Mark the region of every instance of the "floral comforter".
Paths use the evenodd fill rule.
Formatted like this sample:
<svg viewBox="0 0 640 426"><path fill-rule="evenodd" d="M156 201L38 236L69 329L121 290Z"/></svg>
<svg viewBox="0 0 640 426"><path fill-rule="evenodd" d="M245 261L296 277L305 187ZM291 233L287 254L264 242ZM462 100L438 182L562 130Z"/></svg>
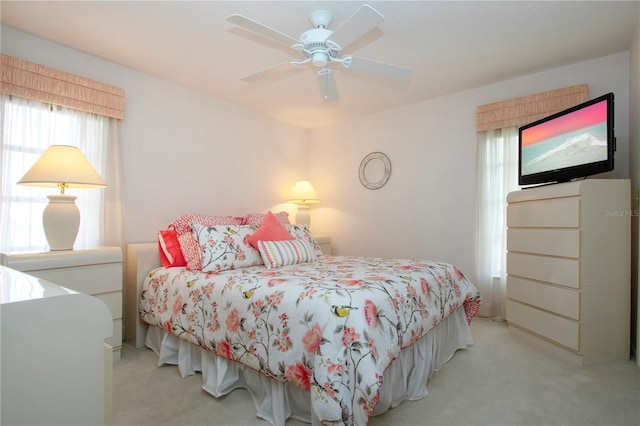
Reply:
<svg viewBox="0 0 640 426"><path fill-rule="evenodd" d="M347 424L366 424L377 403L384 372L403 348L412 345L459 307L465 308L468 321L476 314L480 303L480 294L455 266L443 263L421 261L332 256L320 256L317 262L289 266L274 270L259 266L217 273L207 273L179 268L162 268L152 271L145 281L140 303L140 319L149 324L159 326L215 354L241 363L279 381L288 381L310 392L312 410L323 423Z"/></svg>

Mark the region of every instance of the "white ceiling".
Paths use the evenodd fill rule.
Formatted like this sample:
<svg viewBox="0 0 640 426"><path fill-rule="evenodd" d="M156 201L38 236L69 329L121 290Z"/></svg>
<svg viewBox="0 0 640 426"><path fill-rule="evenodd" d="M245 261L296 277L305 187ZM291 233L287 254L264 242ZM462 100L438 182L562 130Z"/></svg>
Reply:
<svg viewBox="0 0 640 426"><path fill-rule="evenodd" d="M280 120L311 128L468 89L543 70L628 50L640 11L638 1L615 2L611 1L506 1L223 1L2 1L0 7L1 24L37 35L116 63L270 115ZM320 94L312 67L287 70L282 76L250 84L240 81L242 77L287 61L300 53L227 22L225 18L232 14L241 14L295 38L311 27L309 12L325 8L334 14L332 30L363 4L369 4L385 16L385 21L343 52L412 68L411 80L405 83L392 83L344 69L334 68L341 100L325 104Z"/></svg>

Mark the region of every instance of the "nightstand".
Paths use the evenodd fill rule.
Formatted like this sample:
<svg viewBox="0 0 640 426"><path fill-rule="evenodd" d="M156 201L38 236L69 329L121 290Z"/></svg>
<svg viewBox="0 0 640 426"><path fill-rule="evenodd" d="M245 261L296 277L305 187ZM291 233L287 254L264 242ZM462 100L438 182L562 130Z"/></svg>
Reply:
<svg viewBox="0 0 640 426"><path fill-rule="evenodd" d="M316 236L315 238L321 250L324 255L331 255L331 240L329 236Z"/></svg>
<svg viewBox="0 0 640 426"><path fill-rule="evenodd" d="M113 348L113 360L120 359L122 342L123 300L123 278L122 253L120 247L99 247L90 249L55 251L36 253L6 255L6 266L11 268L46 280L67 288L89 295L94 296L106 304L111 312L113 323L113 335L104 342Z"/></svg>

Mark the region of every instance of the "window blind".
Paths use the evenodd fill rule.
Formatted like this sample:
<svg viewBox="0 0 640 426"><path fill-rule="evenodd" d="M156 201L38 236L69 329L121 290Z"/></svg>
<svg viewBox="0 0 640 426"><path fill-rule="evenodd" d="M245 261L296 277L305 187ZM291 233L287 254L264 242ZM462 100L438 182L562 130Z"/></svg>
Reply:
<svg viewBox="0 0 640 426"><path fill-rule="evenodd" d="M476 114L477 132L513 127L519 127L525 125L584 102L588 100L589 90L587 83L568 87L483 105L477 107Z"/></svg>
<svg viewBox="0 0 640 426"><path fill-rule="evenodd" d="M120 88L48 67L4 54L0 54L0 93L17 96L23 98L83 111L121 120L124 118L124 90Z"/></svg>

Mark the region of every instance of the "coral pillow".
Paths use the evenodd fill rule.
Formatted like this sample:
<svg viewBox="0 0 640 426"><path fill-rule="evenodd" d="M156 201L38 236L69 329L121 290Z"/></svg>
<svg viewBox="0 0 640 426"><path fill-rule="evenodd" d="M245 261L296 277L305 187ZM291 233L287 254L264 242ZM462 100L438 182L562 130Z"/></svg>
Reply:
<svg viewBox="0 0 640 426"><path fill-rule="evenodd" d="M315 261L317 258L314 249L308 241L303 239L294 239L296 240L278 241L258 241L258 249L264 263L268 269L297 264Z"/></svg>
<svg viewBox="0 0 640 426"><path fill-rule="evenodd" d="M255 233L247 238L247 242L253 247L257 249L258 247L258 241L274 241L293 240L294 238L285 227L272 212L269 211L266 215L263 222Z"/></svg>
<svg viewBox="0 0 640 426"><path fill-rule="evenodd" d="M199 247L192 233L191 224L198 223L206 226L227 225L241 225L242 218L227 216L206 215L189 213L181 216L171 224L172 228L177 232L181 250L185 260L187 269L192 270L201 270L201 260Z"/></svg>
<svg viewBox="0 0 640 426"><path fill-rule="evenodd" d="M160 260L163 267L173 267L186 266L186 262L183 256L178 239L176 230L167 229L159 231L158 236L158 240Z"/></svg>

